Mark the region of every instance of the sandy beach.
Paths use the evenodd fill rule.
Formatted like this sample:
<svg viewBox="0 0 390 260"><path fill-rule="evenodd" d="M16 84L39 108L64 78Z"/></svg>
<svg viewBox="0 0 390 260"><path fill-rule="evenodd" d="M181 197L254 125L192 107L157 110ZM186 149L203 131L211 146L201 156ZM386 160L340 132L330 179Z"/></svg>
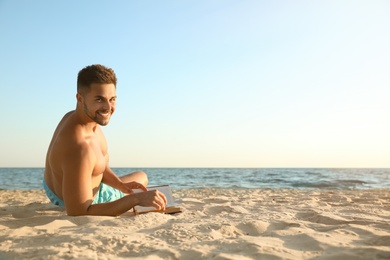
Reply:
<svg viewBox="0 0 390 260"><path fill-rule="evenodd" d="M314 190L310 191L294 190L273 190L269 189L253 190L215 189L174 190L174 196L184 212L172 215L157 213L151 213L134 216L129 212L119 217L86 216L76 217L68 217L62 209L50 204L42 190L22 191L0 190L0 259L198 259L390 259L390 190L364 190L342 191Z"/></svg>

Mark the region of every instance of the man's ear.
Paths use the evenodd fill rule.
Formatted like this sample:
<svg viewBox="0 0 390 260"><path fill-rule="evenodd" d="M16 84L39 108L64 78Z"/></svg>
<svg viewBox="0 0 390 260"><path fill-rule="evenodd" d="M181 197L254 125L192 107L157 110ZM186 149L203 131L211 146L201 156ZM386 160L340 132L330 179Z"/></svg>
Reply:
<svg viewBox="0 0 390 260"><path fill-rule="evenodd" d="M76 99L78 103L81 103L83 98L81 94L79 93L76 94Z"/></svg>

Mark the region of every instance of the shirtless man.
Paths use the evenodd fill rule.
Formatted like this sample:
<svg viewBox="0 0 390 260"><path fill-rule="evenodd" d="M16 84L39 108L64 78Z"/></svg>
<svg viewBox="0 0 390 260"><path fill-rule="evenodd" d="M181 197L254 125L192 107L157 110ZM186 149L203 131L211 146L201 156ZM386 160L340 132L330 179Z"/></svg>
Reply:
<svg viewBox="0 0 390 260"><path fill-rule="evenodd" d="M83 215L100 215L117 216L131 209L136 205L145 206L152 206L158 209L163 209L167 203L164 195L158 191L148 191L146 187L148 182L145 172L135 172L119 178L110 168L108 162L107 143L100 126L107 125L115 110L116 102L116 76L113 70L100 65L91 65L81 70L78 75L76 96L77 102L76 110L69 112L62 118L55 131L47 152L43 184L47 195L54 204L65 207L67 214L72 216ZM132 189L140 189L144 192L132 193Z"/></svg>

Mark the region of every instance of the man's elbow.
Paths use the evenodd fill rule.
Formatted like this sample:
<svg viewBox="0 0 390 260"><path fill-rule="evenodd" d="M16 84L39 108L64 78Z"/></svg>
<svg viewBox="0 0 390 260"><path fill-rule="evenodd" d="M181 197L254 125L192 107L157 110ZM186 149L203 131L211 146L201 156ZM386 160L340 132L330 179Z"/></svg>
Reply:
<svg viewBox="0 0 390 260"><path fill-rule="evenodd" d="M74 210L69 210L67 209L66 211L68 216L81 216L88 215L87 212L80 211Z"/></svg>
<svg viewBox="0 0 390 260"><path fill-rule="evenodd" d="M85 206L87 207L67 207L66 205L66 212L68 216L80 216L89 215L88 211L89 207Z"/></svg>

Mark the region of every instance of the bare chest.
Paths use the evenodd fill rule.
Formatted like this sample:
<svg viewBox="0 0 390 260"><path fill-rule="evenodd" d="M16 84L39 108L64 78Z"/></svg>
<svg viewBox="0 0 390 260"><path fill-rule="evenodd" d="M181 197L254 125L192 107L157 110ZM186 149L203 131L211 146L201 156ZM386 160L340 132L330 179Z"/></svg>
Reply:
<svg viewBox="0 0 390 260"><path fill-rule="evenodd" d="M106 168L106 167L108 163L108 159L107 150L104 144L102 144L101 140L97 139L91 142L90 141L91 150L93 151L95 159L95 165L92 174L94 176L102 174Z"/></svg>

